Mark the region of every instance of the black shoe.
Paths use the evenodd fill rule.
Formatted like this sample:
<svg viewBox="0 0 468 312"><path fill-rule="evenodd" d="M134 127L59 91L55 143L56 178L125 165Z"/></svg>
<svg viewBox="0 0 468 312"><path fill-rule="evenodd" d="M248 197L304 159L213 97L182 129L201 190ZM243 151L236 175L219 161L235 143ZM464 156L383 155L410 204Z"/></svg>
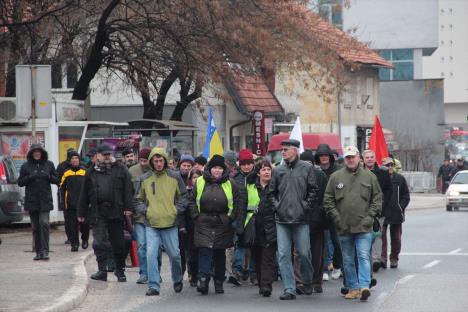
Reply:
<svg viewBox="0 0 468 312"><path fill-rule="evenodd" d="M114 274L117 278L118 282L125 282L127 281L126 276L123 270L118 270L117 268L114 272Z"/></svg>
<svg viewBox="0 0 468 312"><path fill-rule="evenodd" d="M269 288L263 287L262 289L261 287L259 293L264 297L270 297L271 295L271 289Z"/></svg>
<svg viewBox="0 0 468 312"><path fill-rule="evenodd" d="M230 283L236 286L240 286L242 285L239 280L235 277L234 276L230 276L228 279L228 283Z"/></svg>
<svg viewBox="0 0 468 312"><path fill-rule="evenodd" d="M317 286L313 286L313 292L316 293L323 293L323 289L321 285L315 285Z"/></svg>
<svg viewBox="0 0 468 312"><path fill-rule="evenodd" d="M309 285L305 285L304 288L304 294L307 295L311 295L313 292L313 288Z"/></svg>
<svg viewBox="0 0 468 312"><path fill-rule="evenodd" d="M51 259L49 257L49 253L48 251L44 251L42 254L42 255L41 259L43 260L47 260Z"/></svg>
<svg viewBox="0 0 468 312"><path fill-rule="evenodd" d="M89 245L88 241L82 241L82 249L87 249Z"/></svg>
<svg viewBox="0 0 468 312"><path fill-rule="evenodd" d="M242 273L242 279L243 281L247 281L249 278L249 273L246 271Z"/></svg>
<svg viewBox="0 0 468 312"><path fill-rule="evenodd" d="M378 272L381 267L382 267L381 262L373 262L372 269L373 267L373 271L374 273Z"/></svg>
<svg viewBox="0 0 468 312"><path fill-rule="evenodd" d="M383 269L387 269L387 263L382 261L381 262L381 266Z"/></svg>
<svg viewBox="0 0 468 312"><path fill-rule="evenodd" d="M342 295L344 295L348 294L349 290L349 288L347 287L341 287L341 290L340 291Z"/></svg>
<svg viewBox="0 0 468 312"><path fill-rule="evenodd" d="M296 285L296 294L299 295L304 295L305 291L304 293L304 287L301 283L301 285Z"/></svg>
<svg viewBox="0 0 468 312"><path fill-rule="evenodd" d="M280 296L280 300L294 300L296 299L296 295L286 292L284 293Z"/></svg>
<svg viewBox="0 0 468 312"><path fill-rule="evenodd" d="M215 293L219 294L223 294L224 292L223 285L223 281L216 281L215 279L214 283L215 289Z"/></svg>
<svg viewBox="0 0 468 312"><path fill-rule="evenodd" d="M372 278L370 283L370 287L368 288L371 288L377 285L377 280L374 278Z"/></svg>
<svg viewBox="0 0 468 312"><path fill-rule="evenodd" d="M178 293L180 293L182 291L183 287L183 282L177 282L179 283L174 283L173 287L175 292Z"/></svg>
<svg viewBox="0 0 468 312"><path fill-rule="evenodd" d="M79 247L77 246L79 245L75 245L71 247L71 252L77 252Z"/></svg>
<svg viewBox="0 0 468 312"><path fill-rule="evenodd" d="M207 295L208 294L209 286L209 280L206 278L201 278L199 282L199 286L197 290L203 295Z"/></svg>
<svg viewBox="0 0 468 312"><path fill-rule="evenodd" d="M190 287L197 287L197 281L195 280L190 280Z"/></svg>
<svg viewBox="0 0 468 312"><path fill-rule="evenodd" d="M32 259L35 261L42 260L42 254L41 253L37 253L35 257Z"/></svg>
<svg viewBox="0 0 468 312"><path fill-rule="evenodd" d="M70 242L68 239L63 243L67 245L71 243Z"/></svg>
<svg viewBox="0 0 468 312"><path fill-rule="evenodd" d="M149 288L146 293L146 296L159 296L160 292L156 290L157 289Z"/></svg>
<svg viewBox="0 0 468 312"><path fill-rule="evenodd" d="M107 273L108 272L99 270L95 273L91 275L91 279L96 280L103 281L107 281Z"/></svg>

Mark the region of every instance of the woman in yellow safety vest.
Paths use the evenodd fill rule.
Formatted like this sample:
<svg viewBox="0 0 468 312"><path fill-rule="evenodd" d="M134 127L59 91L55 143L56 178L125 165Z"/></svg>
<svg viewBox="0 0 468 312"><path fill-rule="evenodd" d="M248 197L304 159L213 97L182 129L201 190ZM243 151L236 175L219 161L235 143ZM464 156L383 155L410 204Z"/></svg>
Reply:
<svg viewBox="0 0 468 312"><path fill-rule="evenodd" d="M193 189L190 205L191 215L194 221L194 244L199 249L198 258L198 284L197 291L204 295L208 293L210 277L213 266L214 268L214 280L215 292L219 294L224 293L223 284L225 279L226 265L226 249L233 246L233 229L232 224L239 210L240 200L239 190L235 182L229 180L229 173L225 164L224 156L214 155L208 163L202 176L197 179Z"/></svg>

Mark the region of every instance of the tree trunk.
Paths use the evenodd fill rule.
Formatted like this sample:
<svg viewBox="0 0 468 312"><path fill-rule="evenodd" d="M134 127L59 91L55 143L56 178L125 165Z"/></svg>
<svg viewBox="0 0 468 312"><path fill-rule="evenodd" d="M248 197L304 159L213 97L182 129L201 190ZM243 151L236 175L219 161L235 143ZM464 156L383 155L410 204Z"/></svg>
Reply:
<svg viewBox="0 0 468 312"><path fill-rule="evenodd" d="M88 94L89 85L102 65L103 57L102 51L104 46L108 39L108 28L106 24L107 20L115 8L120 2L120 0L112 0L103 12L100 19L96 33L96 37L87 61L84 67L81 75L73 91L72 99L77 100L85 100Z"/></svg>

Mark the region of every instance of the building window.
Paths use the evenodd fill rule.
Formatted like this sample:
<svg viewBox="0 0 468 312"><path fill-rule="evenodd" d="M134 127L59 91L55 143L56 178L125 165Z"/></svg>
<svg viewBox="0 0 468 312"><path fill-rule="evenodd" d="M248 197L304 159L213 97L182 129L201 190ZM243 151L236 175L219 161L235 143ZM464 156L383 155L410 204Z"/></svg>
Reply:
<svg viewBox="0 0 468 312"><path fill-rule="evenodd" d="M392 69L383 68L379 69L379 76L380 80L413 80L414 74L413 53L413 49L395 49L393 50L382 50L378 53L384 58L392 62L394 68Z"/></svg>
<svg viewBox="0 0 468 312"><path fill-rule="evenodd" d="M319 0L318 3L319 15L324 19L338 28L341 29L343 28L343 0Z"/></svg>

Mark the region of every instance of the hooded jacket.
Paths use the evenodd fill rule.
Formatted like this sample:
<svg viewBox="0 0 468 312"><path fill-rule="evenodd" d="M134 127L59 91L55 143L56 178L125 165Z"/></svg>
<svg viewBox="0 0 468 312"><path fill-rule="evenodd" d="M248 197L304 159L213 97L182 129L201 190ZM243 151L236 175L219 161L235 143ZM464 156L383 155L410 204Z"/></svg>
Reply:
<svg viewBox="0 0 468 312"><path fill-rule="evenodd" d="M397 173L392 173L391 178L393 189L392 196L388 206L388 209L382 212L382 214L385 218L384 220L384 224L400 224L404 222L405 218L405 210L408 205L410 201L410 194L405 178L401 175Z"/></svg>
<svg viewBox="0 0 468 312"><path fill-rule="evenodd" d="M78 210L78 205L79 199L85 176L86 171L83 167L79 166L75 167L71 166L70 168L66 170L62 176L59 188L60 202L64 204L63 209Z"/></svg>
<svg viewBox="0 0 468 312"><path fill-rule="evenodd" d="M25 186L25 210L32 212L44 212L53 210L53 204L51 188L50 184L59 184L59 179L56 172L54 164L48 160L48 153L38 144L33 144L27 154L27 161L21 166L20 173L18 180L18 185L21 187ZM32 155L34 150L39 150L41 153L41 158L37 162Z"/></svg>
<svg viewBox="0 0 468 312"><path fill-rule="evenodd" d="M202 174L205 181L205 186L200 198L200 209L198 209L197 202L197 187L195 184L190 200L190 211L194 224L194 243L197 248L204 247L216 249L225 249L233 246L233 236L234 232L232 223L238 214L241 202L239 186L234 181L229 179L229 170L224 170L222 177L218 180L214 180L207 166ZM228 217L229 210L226 196L221 186L225 181L230 181L232 190L233 204L233 210ZM237 227L242 226L241 220L237 218Z"/></svg>
<svg viewBox="0 0 468 312"><path fill-rule="evenodd" d="M277 223L295 224L308 222L308 213L312 210L319 209L318 194L318 186L312 165L306 162L299 160L299 156L290 163L285 162L274 169L273 174L268 191L268 196L272 203L276 214L276 219Z"/></svg>
<svg viewBox="0 0 468 312"><path fill-rule="evenodd" d="M380 168L377 164L376 162L371 170L376 176L378 180L382 193L382 216L386 211L390 209L389 206L390 201L392 197L392 194L393 190L391 178L389 172L385 169Z"/></svg>
<svg viewBox="0 0 468 312"><path fill-rule="evenodd" d="M137 199L139 203L136 207L137 212L146 215L146 225L156 228L169 228L177 225L177 217L183 213L187 204L187 194L184 182L178 172L168 169L168 158L163 148L153 148L149 156L151 170L144 174L141 178ZM164 159L165 164L163 171L156 171L152 163L152 158L156 155L161 155Z"/></svg>
<svg viewBox="0 0 468 312"><path fill-rule="evenodd" d="M320 165L320 155L328 155L330 160L330 166L326 169L322 169L322 170L326 175L328 180L332 174L343 167L335 163L335 160L333 152L329 146L328 144L319 144L317 148L315 155L315 164Z"/></svg>

